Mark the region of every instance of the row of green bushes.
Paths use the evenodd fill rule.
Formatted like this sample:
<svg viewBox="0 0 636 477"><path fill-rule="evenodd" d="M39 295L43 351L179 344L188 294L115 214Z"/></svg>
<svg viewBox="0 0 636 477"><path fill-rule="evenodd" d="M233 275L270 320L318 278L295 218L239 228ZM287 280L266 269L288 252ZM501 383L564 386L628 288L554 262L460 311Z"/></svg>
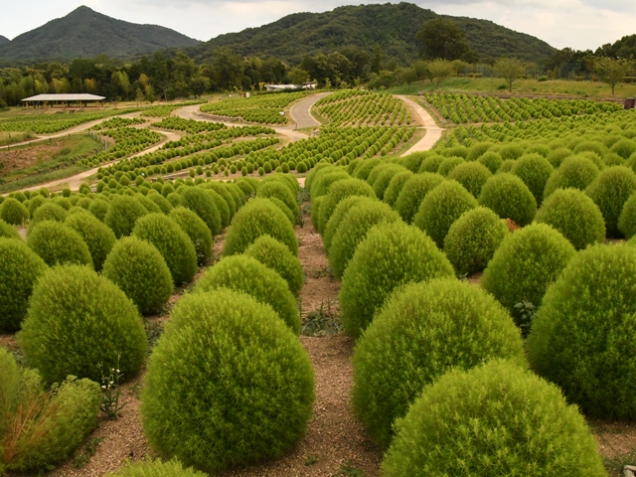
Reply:
<svg viewBox="0 0 636 477"><path fill-rule="evenodd" d="M636 264L636 249L630 245L610 246L597 244L606 237L602 209L581 190L555 188L534 218L534 211L523 229L510 234L506 202L514 202L516 189L535 202L529 186L515 174L503 173L486 178L478 199L458 181L434 172L418 172L431 153L398 159L355 161L346 168L319 164L305 180L312 197L312 222L322 236L333 273L343 281L339 297L345 330L357 339L354 355L353 409L375 440L386 449L382 475L452 475L465 468L476 475L512 475L519 470L530 475L576 475L582 467L592 475L605 475L594 439L575 405L568 405L563 394L590 416L631 419L636 407L622 383L632 363L622 341L634 332L627 297L632 294L631 267ZM453 276L485 269L479 288ZM569 223L569 235L557 229ZM463 458L461 468L455 459L459 452ZM610 198L614 183L602 196ZM498 192L483 200L488 189ZM557 385L547 383L527 368ZM537 319L530 319L538 306ZM525 348L522 336L529 335Z"/></svg>

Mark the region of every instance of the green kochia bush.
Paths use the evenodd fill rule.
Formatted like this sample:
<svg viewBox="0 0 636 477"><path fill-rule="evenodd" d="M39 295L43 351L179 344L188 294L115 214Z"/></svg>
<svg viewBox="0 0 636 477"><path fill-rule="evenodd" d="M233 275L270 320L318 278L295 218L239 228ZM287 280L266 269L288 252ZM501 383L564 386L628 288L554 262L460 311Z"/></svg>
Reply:
<svg viewBox="0 0 636 477"><path fill-rule="evenodd" d="M398 174L406 172L411 172L402 166L397 164L393 164L389 163L380 171L377 177L373 182L372 185L375 195L381 200L383 200L386 191L389 186L392 179Z"/></svg>
<svg viewBox="0 0 636 477"><path fill-rule="evenodd" d="M107 474L107 477L206 477L206 474L188 468L184 468L180 462L176 460L165 462L159 460L153 461L140 461L133 463L129 463L124 467L116 472Z"/></svg>
<svg viewBox="0 0 636 477"><path fill-rule="evenodd" d="M107 226L92 215L92 214L84 212L70 215L63 224L74 230L81 236L88 247L92 258L95 270L100 271L106 258L116 241L114 232Z"/></svg>
<svg viewBox="0 0 636 477"><path fill-rule="evenodd" d="M44 272L47 267L44 261L21 240L0 238L0 331L9 332L18 330L22 321L27 314L28 301L38 277Z"/></svg>
<svg viewBox="0 0 636 477"><path fill-rule="evenodd" d="M107 213L109 205L109 202L99 196L97 196L101 198L99 200L95 199L91 203L88 210L97 218L101 221L105 223L105 217Z"/></svg>
<svg viewBox="0 0 636 477"><path fill-rule="evenodd" d="M268 199L258 198L252 200L237 213L226 235L223 251L224 255L242 254L249 245L262 235L269 235L286 245L294 255L298 255L298 244L293 226L289 222L282 211Z"/></svg>
<svg viewBox="0 0 636 477"><path fill-rule="evenodd" d="M109 226L114 232L116 237L120 238L131 234L137 220L148 213L147 209L134 197L116 195L111 198L104 220L105 224Z"/></svg>
<svg viewBox="0 0 636 477"><path fill-rule="evenodd" d="M618 227L620 231L625 237L629 239L636 234L636 194L634 194L624 203L623 209L619 218Z"/></svg>
<svg viewBox="0 0 636 477"><path fill-rule="evenodd" d="M325 195L312 199L311 204L311 215L310 217L313 228L317 230L320 214L320 209L326 197Z"/></svg>
<svg viewBox="0 0 636 477"><path fill-rule="evenodd" d="M196 187L184 187L180 192L180 204L193 211L204 221L214 236L218 235L221 231L222 227L222 221L220 213L214 202L213 198L203 189Z"/></svg>
<svg viewBox="0 0 636 477"><path fill-rule="evenodd" d="M465 212L478 206L477 200L462 186L457 182L452 180L448 180L439 185L428 194L422 202L418 212L415 216L413 222L417 227L424 231L434 240L438 247L442 247L445 238L451 225Z"/></svg>
<svg viewBox="0 0 636 477"><path fill-rule="evenodd" d="M239 291L250 295L260 302L270 305L283 321L298 335L301 324L296 301L285 280L276 272L254 258L246 255L237 255L224 258L214 266L208 269L197 282L195 291L201 293L223 288Z"/></svg>
<svg viewBox="0 0 636 477"><path fill-rule="evenodd" d="M572 188L557 190L546 199L535 218L536 222L549 224L564 235L574 246L577 250L581 250L594 243L602 242L605 238L605 225L601 211L595 203L582 191Z"/></svg>
<svg viewBox="0 0 636 477"><path fill-rule="evenodd" d="M169 300L173 291L173 283L170 271L163 257L153 244L132 236L120 239L113 248L104 264L103 275L117 285L134 303L142 314L151 314L160 310Z"/></svg>
<svg viewBox="0 0 636 477"><path fill-rule="evenodd" d="M574 247L564 236L547 224L533 224L506 237L485 270L480 284L513 313L515 305L523 301L530 302L535 306L539 306L547 288L558 276L576 254ZM514 316L518 325L525 327L529 324L524 322L519 314L515 312Z"/></svg>
<svg viewBox="0 0 636 477"><path fill-rule="evenodd" d="M415 175L405 183L403 188L394 205L395 209L406 223L411 223L413 218L419 209L421 203L428 193L440 184L445 180L441 175L430 173L424 173Z"/></svg>
<svg viewBox="0 0 636 477"><path fill-rule="evenodd" d="M130 379L137 374L143 364L147 349L144 326L134 305L116 285L87 267L74 265L57 267L45 271L38 281L31 297L27 316L22 325L22 330L17 336L17 341L22 348L29 365L38 369L46 383L61 382L68 375L86 377L99 382L101 378L97 365L101 363L106 367L118 366L125 379Z"/></svg>
<svg viewBox="0 0 636 477"><path fill-rule="evenodd" d="M285 215L291 224L295 226L295 222L296 216L292 211L284 202L279 199L275 197L266 198L276 205Z"/></svg>
<svg viewBox="0 0 636 477"><path fill-rule="evenodd" d="M176 305L165 333L151 356L143 390L141 412L144 431L152 447L165 457L176 457L186 465L211 473L278 457L298 443L304 434L311 416L314 399L314 375L309 357L298 340L271 308L242 293L221 289L214 292L187 296Z"/></svg>
<svg viewBox="0 0 636 477"><path fill-rule="evenodd" d="M197 255L194 245L187 234L183 231L175 221L161 213L151 213L138 220L133 231L134 235L153 244L160 252L169 268L175 285L179 286L192 280L197 270Z"/></svg>
<svg viewBox="0 0 636 477"><path fill-rule="evenodd" d="M374 198L376 197L372 187L362 180L353 178L341 180L332 185L329 191L326 195L321 205L318 220L318 230L321 234L323 232L336 207L340 201L350 196L360 196Z"/></svg>
<svg viewBox="0 0 636 477"><path fill-rule="evenodd" d="M99 385L87 379L78 380L70 377L52 392L45 392L40 376L36 370L20 368L11 354L0 346L0 401L2 405L2 415L0 419L0 441L3 446L3 451L0 455L0 469L22 472L27 471L38 471L64 460L79 446L84 439L97 425L101 394Z"/></svg>
<svg viewBox="0 0 636 477"><path fill-rule="evenodd" d="M527 154L518 159L510 172L519 177L527 185L534 197L539 206L543 199L546 184L553 171L553 167L546 158L538 154Z"/></svg>
<svg viewBox="0 0 636 477"><path fill-rule="evenodd" d="M575 406L568 405L559 388L510 362L495 360L467 371L453 370L426 387L411 407L407 415L396 422L396 436L382 464L382 476L387 477L444 477L454 475L505 477L516 475L539 477L577 477L585 468L585 475L591 477L603 477L607 476L594 438L584 419Z"/></svg>
<svg viewBox="0 0 636 477"><path fill-rule="evenodd" d="M478 159L477 158L477 162L485 166L489 169L492 174L495 174L501 166L503 162L502 157L497 153L490 151L487 152Z"/></svg>
<svg viewBox="0 0 636 477"><path fill-rule="evenodd" d="M29 213L27 208L22 203L15 199L11 198L6 198L0 205L0 219L12 225L23 225L29 218Z"/></svg>
<svg viewBox="0 0 636 477"><path fill-rule="evenodd" d="M413 172L406 170L393 175L389 184L384 193L383 201L392 207L394 205L402 190L406 182L414 176Z"/></svg>
<svg viewBox="0 0 636 477"><path fill-rule="evenodd" d="M478 207L464 213L451 226L444 240L444 251L458 275L467 275L484 270L503 240L508 234L508 229L501 219L490 209L483 207Z"/></svg>
<svg viewBox="0 0 636 477"><path fill-rule="evenodd" d="M594 181L587 187L586 192L599 207L603 215L605 222L608 237L619 237L622 235L618 226L619 218L625 203L636 190L636 176L632 170L623 166L617 166L604 169Z"/></svg>
<svg viewBox="0 0 636 477"><path fill-rule="evenodd" d="M504 308L488 294L469 283L448 278L413 284L395 292L356 345L353 360L355 385L353 389L352 400L356 414L376 441L386 448L392 437L392 425L396 418L404 416L409 406L420 393L423 387L453 368L467 369L494 358L504 358L512 360L520 366L526 366L521 334Z"/></svg>
<svg viewBox="0 0 636 477"><path fill-rule="evenodd" d="M21 240L21 236L15 227L0 219L0 238L9 238Z"/></svg>
<svg viewBox="0 0 636 477"><path fill-rule="evenodd" d="M354 207L357 204L363 201L373 202L373 199L361 196L350 196L339 202L325 227L324 232L322 237L325 251L329 252L333 237L337 231L343 219L350 209Z"/></svg>
<svg viewBox="0 0 636 477"><path fill-rule="evenodd" d="M369 231L366 237L358 246L343 276L339 297L344 327L347 333L357 338L371 322L376 311L380 309L390 293L396 288L406 283L423 281L440 277L453 276L452 266L427 235L415 227L397 221L376 226Z"/></svg>
<svg viewBox="0 0 636 477"><path fill-rule="evenodd" d="M30 248L34 251L50 266L58 264L83 264L93 267L93 261L88 247L80 234L71 228L61 223L47 220L36 224L29 233L27 242Z"/></svg>
<svg viewBox="0 0 636 477"><path fill-rule="evenodd" d="M296 295L300 292L304 283L304 270L298 258L292 254L290 250L285 245L268 235L263 235L256 240L246 249L245 254L257 260L278 273L286 281L291 292Z"/></svg>
<svg viewBox="0 0 636 477"><path fill-rule="evenodd" d="M67 211L61 206L49 201L48 201L42 205L35 210L31 218L29 226L31 227L37 223L46 220L51 220L60 222L64 222L69 215Z"/></svg>
<svg viewBox="0 0 636 477"><path fill-rule="evenodd" d="M274 197L280 200L291 210L295 216L298 212L299 208L294 195L290 190L289 187L279 182L270 181L261 185L257 192L256 197L260 197L265 198Z"/></svg>
<svg viewBox="0 0 636 477"><path fill-rule="evenodd" d="M459 165L448 174L448 179L454 180L458 182L475 197L479 197L482 188L485 183L492 175L486 166L476 162L468 162Z"/></svg>
<svg viewBox="0 0 636 477"><path fill-rule="evenodd" d="M615 246L596 245L581 252L570 263L547 293L535 320L527 344L531 366L541 375L559 385L569 400L579 405L586 414L594 417L632 420L636 419L636 397L629 386L624 385L636 378L636 361L631 349L636 326L636 283L634 279L636 272L636 246L624 244Z"/></svg>
<svg viewBox="0 0 636 477"><path fill-rule="evenodd" d="M479 198L479 204L489 208L499 215L500 218L510 219L522 227L531 223L536 213L537 206L536 201L532 193L519 177L508 173L500 173L495 175L487 181L483 188Z"/></svg>
<svg viewBox="0 0 636 477"><path fill-rule="evenodd" d="M550 177L544 189L544 200L557 189L574 188L583 190L599 175L599 169L591 160L585 157L577 156L566 158L559 168Z"/></svg>
<svg viewBox="0 0 636 477"><path fill-rule="evenodd" d="M169 214L170 218L174 220L189 237L194 244L198 260L199 265L204 265L209 261L213 253L212 247L213 243L213 238L209 229L201 218L195 213L184 207L175 207Z"/></svg>
<svg viewBox="0 0 636 477"><path fill-rule="evenodd" d="M359 243L363 241L367 233L373 226L384 222L389 223L393 223L400 220L399 216L387 205L377 200L373 201L364 201L357 204L346 213L332 239L331 247L328 252L328 257L330 266L334 274L337 278L341 278Z"/></svg>

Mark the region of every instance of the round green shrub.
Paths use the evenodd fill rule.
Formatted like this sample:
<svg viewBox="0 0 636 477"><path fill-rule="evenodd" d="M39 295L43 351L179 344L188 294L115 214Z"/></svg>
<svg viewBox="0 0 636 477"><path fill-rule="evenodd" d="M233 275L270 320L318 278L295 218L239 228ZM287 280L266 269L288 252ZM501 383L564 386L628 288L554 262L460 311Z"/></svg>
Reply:
<svg viewBox="0 0 636 477"><path fill-rule="evenodd" d="M104 220L105 224L111 228L115 234L116 238L120 238L131 234L137 220L148 213L147 209L134 197L116 195L111 198Z"/></svg>
<svg viewBox="0 0 636 477"><path fill-rule="evenodd" d="M18 330L22 321L26 315L29 297L37 280L47 267L44 261L36 254L21 240L5 238L0 238L0 331L9 332Z"/></svg>
<svg viewBox="0 0 636 477"><path fill-rule="evenodd" d="M80 234L71 228L59 222L51 221L42 221L34 226L29 233L27 241L28 246L44 260L47 265L52 266L62 264L72 264L87 265L93 268L93 262L90 251L86 243Z"/></svg>
<svg viewBox="0 0 636 477"><path fill-rule="evenodd" d="M298 443L304 434L311 416L315 398L313 369L309 357L299 341L269 307L244 294L224 289L210 293L190 295L179 301L173 311L164 335L151 355L142 395L141 415L145 433L152 447L163 456L177 458L185 464L210 473L278 457Z"/></svg>
<svg viewBox="0 0 636 477"><path fill-rule="evenodd" d="M206 477L206 474L189 468L184 468L180 462L176 460L165 462L158 460L154 461L148 460L146 461L140 461L132 463L128 463L121 469L114 473L107 474L107 477Z"/></svg>
<svg viewBox="0 0 636 477"><path fill-rule="evenodd" d="M636 233L636 194L634 194L626 201L620 216L619 217L618 227L621 233L628 239L632 238Z"/></svg>
<svg viewBox="0 0 636 477"><path fill-rule="evenodd" d="M158 206L162 213L169 215L173 207L161 194L157 193L150 194L150 192L147 197L152 202L157 206Z"/></svg>
<svg viewBox="0 0 636 477"><path fill-rule="evenodd" d="M326 194L331 186L335 183L341 180L349 179L351 176L341 168L333 168L331 169L324 169L319 172L311 186L310 193L312 200Z"/></svg>
<svg viewBox="0 0 636 477"><path fill-rule="evenodd" d="M445 159L445 157L438 154L434 154L429 156L423 160L420 167L418 171L420 174L428 172L429 173L437 173L438 169L441 164Z"/></svg>
<svg viewBox="0 0 636 477"><path fill-rule="evenodd" d="M301 324L296 301L285 280L275 271L251 256L243 255L236 255L223 259L205 272L197 282L195 292L207 292L220 288L226 288L247 294L254 297L257 301L270 305L279 316L295 334L299 333Z"/></svg>
<svg viewBox="0 0 636 477"><path fill-rule="evenodd" d="M196 187L184 187L180 192L180 204L173 204L174 207L182 205L196 213L206 224L214 237L222 231L222 222L220 213L212 197L203 189Z"/></svg>
<svg viewBox="0 0 636 477"><path fill-rule="evenodd" d="M476 198L478 198L481 192L482 187L492 175L492 174L487 167L477 162L465 162L454 168L448 175L448 179L457 181Z"/></svg>
<svg viewBox="0 0 636 477"><path fill-rule="evenodd" d="M464 159L460 157L446 157L440 164L437 173L446 178L455 168L461 164L465 163Z"/></svg>
<svg viewBox="0 0 636 477"><path fill-rule="evenodd" d="M133 229L133 235L152 244L159 250L170 270L175 286L180 286L185 283L191 282L198 269L196 250L193 243L188 236L175 221L161 213L153 213L140 218Z"/></svg>
<svg viewBox="0 0 636 477"><path fill-rule="evenodd" d="M268 235L263 235L254 241L245 251L245 255L252 257L278 273L287 283L290 291L295 295L299 293L304 283L304 270L298 258L291 253L287 246Z"/></svg>
<svg viewBox="0 0 636 477"><path fill-rule="evenodd" d="M0 238L8 238L17 239L21 240L21 237L18 231L15 227L0 219Z"/></svg>
<svg viewBox="0 0 636 477"><path fill-rule="evenodd" d="M622 236L618 226L619 219L625 203L636 190L636 176L632 170L623 166L613 166L603 170L593 182L587 187L586 192L599 207L603 215L605 222L607 235L614 238L618 238Z"/></svg>
<svg viewBox="0 0 636 477"><path fill-rule="evenodd" d="M413 219L413 224L425 232L434 240L438 247L443 247L443 242L451 225L465 212L478 206L477 200L462 186L458 182L451 180L447 180L432 190L424 199L421 204L418 212Z"/></svg>
<svg viewBox="0 0 636 477"><path fill-rule="evenodd" d="M376 158L365 160L354 170L353 177L366 181L374 168L383 163L383 160Z"/></svg>
<svg viewBox="0 0 636 477"><path fill-rule="evenodd" d="M42 205L48 201L41 195L35 195L37 196L32 196L32 197L29 201L28 207L29 217L33 217L34 212Z"/></svg>
<svg viewBox="0 0 636 477"><path fill-rule="evenodd" d="M357 343L353 356L354 378L352 401L356 415L376 441L385 448L389 445L393 434L392 425L397 418L403 417L424 386L432 382L453 368L469 369L489 360L499 358L509 359L521 366L527 366L521 336L506 310L491 296L479 288L453 278L444 278L426 282L411 284L393 294Z"/></svg>
<svg viewBox="0 0 636 477"><path fill-rule="evenodd" d="M605 241L605 225L601 211L595 203L582 191L570 188L557 190L547 198L538 212L535 219L536 223L546 223L557 230L572 243L577 250L581 250L592 244Z"/></svg>
<svg viewBox="0 0 636 477"><path fill-rule="evenodd" d="M546 224L533 224L511 234L504 239L485 270L481 282L482 287L494 295L497 300L512 313L519 327L526 328L530 324L523 320L522 315L515 307L519 302L528 302L536 307L540 306L543 297L549 285L554 282L576 253L571 243L555 229Z"/></svg>
<svg viewBox="0 0 636 477"><path fill-rule="evenodd" d="M375 225L385 222L390 223L394 223L400 220L399 215L395 212L387 205L377 200L364 201L357 204L346 213L333 237L330 249L328 251L328 257L330 266L335 277L342 278L343 274L355 252L357 247L365 238L368 231Z"/></svg>
<svg viewBox="0 0 636 477"><path fill-rule="evenodd" d="M532 193L519 177L508 173L501 173L495 175L486 182L479 197L479 204L489 208L499 215L500 218L510 219L520 226L525 226L532 222L536 213L537 206L536 201Z"/></svg>
<svg viewBox="0 0 636 477"><path fill-rule="evenodd" d="M170 204L174 207L184 206L181 196L181 195L176 192L171 192L166 198Z"/></svg>
<svg viewBox="0 0 636 477"><path fill-rule="evenodd" d="M187 234L194 245L199 265L204 265L212 258L213 250L213 238L209 229L201 218L195 213L189 209L181 206L173 208L169 215L181 228Z"/></svg>
<svg viewBox="0 0 636 477"><path fill-rule="evenodd" d="M383 200L384 198L385 192L389 186L393 177L399 174L406 172L411 172L402 166L397 164L393 164L389 163L379 172L377 177L372 184L373 190L378 199Z"/></svg>
<svg viewBox="0 0 636 477"><path fill-rule="evenodd" d="M275 197L270 197L266 199L268 199L278 207L285 215L291 224L295 226L296 221L295 220L296 216L294 214L284 202L279 199Z"/></svg>
<svg viewBox="0 0 636 477"><path fill-rule="evenodd" d="M540 205L543 199L544 191L546 184L554 169L546 158L538 154L526 154L518 159L510 172L519 177L528 187L532 193L536 201L537 205Z"/></svg>
<svg viewBox="0 0 636 477"><path fill-rule="evenodd" d="M0 219L12 225L23 225L29 218L29 212L26 206L17 200L12 198L6 198L0 205Z"/></svg>
<svg viewBox="0 0 636 477"><path fill-rule="evenodd" d="M88 210L98 219L103 222L105 221L105 217L107 213L109 205L109 202L103 199L96 200L92 201L90 205Z"/></svg>
<svg viewBox="0 0 636 477"><path fill-rule="evenodd" d="M106 258L116 241L115 234L111 229L88 212L69 215L64 224L77 232L82 238L88 247L92 258L94 267L96 271L100 271Z"/></svg>
<svg viewBox="0 0 636 477"><path fill-rule="evenodd" d="M498 153L491 151L489 151L477 159L477 162L483 165L489 169L492 174L496 173L502 165L503 161L502 157Z"/></svg>
<svg viewBox="0 0 636 477"><path fill-rule="evenodd" d="M163 213L162 209L155 203L142 194L138 193L133 196L144 206L148 213Z"/></svg>
<svg viewBox="0 0 636 477"><path fill-rule="evenodd" d="M226 234L223 250L223 255L231 255L243 253L247 247L262 235L269 235L287 246L294 255L298 255L298 244L293 226L282 211L268 199L257 198L252 200L240 209L234 218L231 226Z"/></svg>
<svg viewBox="0 0 636 477"><path fill-rule="evenodd" d="M350 196L339 202L325 227L322 239L323 239L324 249L326 252L330 249L333 237L337 231L346 213L354 206L362 201L374 201L370 198L361 196Z"/></svg>
<svg viewBox="0 0 636 477"><path fill-rule="evenodd" d="M331 169L332 165L325 162L320 162L314 166L305 179L305 189L310 192L314 179L319 173L323 169L327 168ZM352 161L351 166L356 163ZM349 172L353 174L353 171L349 171Z"/></svg>
<svg viewBox="0 0 636 477"><path fill-rule="evenodd" d="M47 383L61 382L69 375L88 378L100 383L101 375L98 366L101 362L105 369L118 367L126 380L133 378L139 371L145 359L147 348L144 326L135 306L117 286L88 267L71 265L52 268L44 272L38 281L31 296L27 316L16 338L30 366L37 368Z"/></svg>
<svg viewBox="0 0 636 477"><path fill-rule="evenodd" d="M59 222L64 222L68 216L69 212L60 206L52 202L48 201L36 209L30 220L29 227L35 226L35 224L45 220L51 220Z"/></svg>
<svg viewBox="0 0 636 477"><path fill-rule="evenodd" d="M372 187L368 184L360 179L351 178L336 182L330 188L320 206L319 214L317 223L318 227L318 232L322 233L338 204L342 200L350 196L361 196L375 198L376 196Z"/></svg>
<svg viewBox="0 0 636 477"><path fill-rule="evenodd" d="M312 225L316 231L318 227L318 223L320 215L320 209L323 203L326 198L327 197L323 195L312 199L311 204L311 214L310 216Z"/></svg>
<svg viewBox="0 0 636 477"><path fill-rule="evenodd" d="M205 191L212 198L221 218L221 226L224 227L228 226L230 222L233 215L227 201L219 194L215 190L207 188ZM234 201L232 201L233 207L234 205Z"/></svg>
<svg viewBox="0 0 636 477"><path fill-rule="evenodd" d="M387 477L440 477L461 474L463 469L475 476L504 477L515 475L530 475L534 477L579 476L584 468L586 476L603 477L607 475L602 462L595 439L576 406L568 405L559 388L543 380L513 363L501 360L493 361L467 371L453 370L426 387L410 408L408 414L395 425L396 436L382 463L382 476Z"/></svg>
<svg viewBox="0 0 636 477"><path fill-rule="evenodd" d="M622 139L614 144L610 149L610 153L614 153L621 157L621 158L625 160L629 159L632 154L636 152L636 142L630 139Z"/></svg>
<svg viewBox="0 0 636 477"><path fill-rule="evenodd" d="M444 251L458 275L467 275L484 270L503 240L508 234L508 229L502 220L490 209L483 207L477 207L462 214L451 226L444 240Z"/></svg>
<svg viewBox="0 0 636 477"><path fill-rule="evenodd" d="M420 173L415 175L405 183L403 188L394 205L394 208L406 223L411 223L426 195L445 180L441 175L432 173Z"/></svg>
<svg viewBox="0 0 636 477"><path fill-rule="evenodd" d="M559 147L561 148L554 149L546 158L554 168L560 168L564 161L570 156L574 155L573 151L565 147Z"/></svg>
<svg viewBox="0 0 636 477"><path fill-rule="evenodd" d="M357 247L353 256L343 275L339 299L344 329L350 336L358 337L372 321L375 313L380 309L391 292L396 288L406 283L424 281L436 278L454 275L452 267L444 255L427 235L415 227L398 221L390 223L382 223L370 229L365 238Z"/></svg>
<svg viewBox="0 0 636 477"><path fill-rule="evenodd" d="M201 186L206 189L212 190L224 200L229 210L230 220L234 215L240 206L238 202L238 198L233 195L228 187L226 183L215 181L210 181ZM218 206L217 202L214 203Z"/></svg>
<svg viewBox="0 0 636 477"><path fill-rule="evenodd" d="M289 187L277 181L269 181L269 182L262 184L257 192L256 197L268 198L273 197L280 200L288 207L295 217L298 213L299 209L296 199L290 190Z"/></svg>
<svg viewBox="0 0 636 477"><path fill-rule="evenodd" d="M570 263L557 280L548 290L534 322L527 344L531 366L542 376L559 385L569 400L579 405L584 413L592 417L625 420L634 420L636 416L636 398L626 384L635 378L636 363L631 350L632 338L636 332L636 283L633 278L636 271L636 247L630 244L612 245L597 245L580 252Z"/></svg>
<svg viewBox="0 0 636 477"><path fill-rule="evenodd" d="M134 236L121 238L114 246L104 264L103 275L114 283L134 302L141 314L148 315L158 312L169 300L173 291L173 283L170 270L159 250L152 244Z"/></svg>
<svg viewBox="0 0 636 477"><path fill-rule="evenodd" d="M599 169L590 159L580 156L573 156L565 159L559 168L553 172L546 184L544 191L544 200L551 195L554 191L558 189L575 188L581 190L585 190L590 183L599 175Z"/></svg>
<svg viewBox="0 0 636 477"><path fill-rule="evenodd" d="M478 143L473 146L469 148L468 154L465 159L470 162L478 160L481 157L486 153L493 147L493 143Z"/></svg>
<svg viewBox="0 0 636 477"><path fill-rule="evenodd" d="M407 181L415 175L409 170L406 171L403 171L396 174L392 177L390 182L384 193L383 200L386 203L390 206L394 205L402 190Z"/></svg>
<svg viewBox="0 0 636 477"><path fill-rule="evenodd" d="M500 148L499 153L504 161L512 160L516 160L524 154L525 149L522 145L518 144L510 144L504 146Z"/></svg>

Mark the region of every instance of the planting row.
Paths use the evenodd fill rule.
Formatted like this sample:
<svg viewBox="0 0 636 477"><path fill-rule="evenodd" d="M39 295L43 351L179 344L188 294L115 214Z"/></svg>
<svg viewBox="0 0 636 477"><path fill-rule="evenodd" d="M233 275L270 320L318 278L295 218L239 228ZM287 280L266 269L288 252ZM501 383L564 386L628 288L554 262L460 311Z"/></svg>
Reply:
<svg viewBox="0 0 636 477"><path fill-rule="evenodd" d="M240 118L246 121L251 122L270 124L287 124L287 119L284 113L284 109L292 102L306 96L307 92L297 92L293 93L282 93L258 95L247 98L243 98L239 97L224 99L218 102L208 103L201 107L202 112L216 115L236 118Z"/></svg>
<svg viewBox="0 0 636 477"><path fill-rule="evenodd" d="M203 102L199 101L192 101L190 102L161 105L156 106L147 108L144 109L142 115L146 117L169 117L176 110L185 106L200 104Z"/></svg>
<svg viewBox="0 0 636 477"><path fill-rule="evenodd" d="M319 100L315 105L315 110L332 126L399 126L411 124L412 120L403 102L392 95L386 94L380 94L362 90L346 90L333 93Z"/></svg>
<svg viewBox="0 0 636 477"><path fill-rule="evenodd" d="M7 131L16 132L23 131L25 132L30 131L36 134L50 134L65 130L88 122L101 119L110 116L121 115L135 112L140 110L130 108L122 110L107 110L90 112L62 113L19 116L0 119L0 131Z"/></svg>
<svg viewBox="0 0 636 477"><path fill-rule="evenodd" d="M487 123L509 121L525 121L533 119L554 118L587 114L592 115L607 112L613 112L623 109L618 103L605 103L588 100L556 100L516 98L504 99L488 96L457 94L435 94L426 94L425 100L436 109L445 120L458 124L475 123Z"/></svg>
<svg viewBox="0 0 636 477"><path fill-rule="evenodd" d="M604 245L605 231L611 228L610 210L623 210L625 223L636 224L628 211L630 202L636 203L636 176L627 168L609 167L600 172L586 192L567 186L555 188L535 215L536 201L522 174L492 173L475 159L438 172L425 172L433 152L398 159L353 161L346 168L320 164L308 176L305 184L312 196L312 221L322 236L333 274L342 280L339 298L345 332L357 339L354 355L353 410L375 441L385 449L382 476L454 475L465 468L475 475L513 475L520 471L533 475L577 475L581 467L592 475L606 476L594 439L578 408L590 417L632 420L636 415L636 402L622 384L631 371L634 360L624 344L636 332L633 273L636 269L636 247L632 244ZM479 287L455 277L484 270ZM617 197L616 190L629 191L624 198ZM511 219L524 226L521 230Z"/></svg>
<svg viewBox="0 0 636 477"><path fill-rule="evenodd" d="M78 164L89 166L97 166L105 162L108 162L123 158L127 156L141 152L161 140L162 136L158 133L148 129L129 127L120 127L99 132L101 136L105 136L113 139L115 143L112 147L97 154L78 161Z"/></svg>

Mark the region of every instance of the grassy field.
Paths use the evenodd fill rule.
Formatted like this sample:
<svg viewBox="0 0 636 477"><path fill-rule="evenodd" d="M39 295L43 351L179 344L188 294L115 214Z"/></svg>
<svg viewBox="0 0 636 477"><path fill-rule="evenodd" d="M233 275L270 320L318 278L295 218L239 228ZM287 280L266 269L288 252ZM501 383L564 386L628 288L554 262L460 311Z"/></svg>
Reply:
<svg viewBox="0 0 636 477"><path fill-rule="evenodd" d="M0 193L9 192L41 183L68 177L83 171L85 167L74 165L78 160L101 151L103 147L102 143L90 136L79 135L56 140L33 146L18 147L8 150L0 151Z"/></svg>
<svg viewBox="0 0 636 477"><path fill-rule="evenodd" d="M30 132L6 132L0 131L0 146L4 146L29 140L35 136Z"/></svg>
<svg viewBox="0 0 636 477"><path fill-rule="evenodd" d="M611 99L611 88L603 82L555 80L541 82L535 79L528 79L515 82L513 92L518 93L544 95L565 95L586 98L594 98ZM437 87L429 81L419 82L390 89L386 91L395 94L416 94L420 92L444 92L507 93L508 90L503 79L495 78L485 78L473 79L461 77L454 77L446 80ZM636 96L636 84L624 84L616 87L616 99Z"/></svg>

